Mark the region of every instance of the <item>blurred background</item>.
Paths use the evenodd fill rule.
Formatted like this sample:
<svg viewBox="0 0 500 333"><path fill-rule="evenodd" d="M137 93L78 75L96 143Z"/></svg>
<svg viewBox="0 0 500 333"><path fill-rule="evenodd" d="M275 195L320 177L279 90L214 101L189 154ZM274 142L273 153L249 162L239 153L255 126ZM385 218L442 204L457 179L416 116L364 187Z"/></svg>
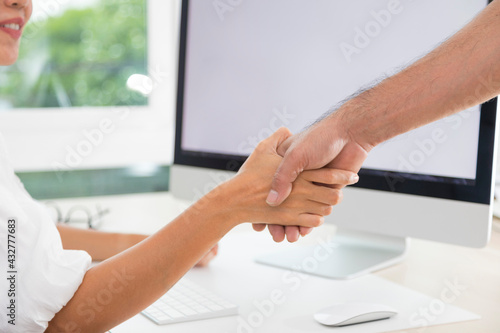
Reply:
<svg viewBox="0 0 500 333"><path fill-rule="evenodd" d="M77 1L73 0L57 8L46 10L51 2L35 1L36 8L33 19L26 28L19 62L13 66L2 69L0 92L2 111L35 108L42 112L44 108L53 107L69 108L78 107L134 105L148 105L147 96L127 89L126 82L134 74L147 75L147 3L142 0Z"/></svg>

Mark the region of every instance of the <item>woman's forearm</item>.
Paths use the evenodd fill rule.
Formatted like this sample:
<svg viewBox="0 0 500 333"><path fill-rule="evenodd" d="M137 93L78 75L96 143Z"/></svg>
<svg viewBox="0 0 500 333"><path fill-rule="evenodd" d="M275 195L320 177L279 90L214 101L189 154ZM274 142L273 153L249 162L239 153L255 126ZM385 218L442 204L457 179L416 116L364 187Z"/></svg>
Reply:
<svg viewBox="0 0 500 333"><path fill-rule="evenodd" d="M104 332L143 310L166 292L192 267L228 232L239 223L249 222L318 227L323 221L323 216L330 214L333 206L338 203L341 197L338 189L317 185L353 184L355 174L344 170L323 169L304 172L296 181L288 199L279 207L272 208L266 204L265 199L269 190L272 177L281 159L276 151L278 145L292 135L287 129L280 129L269 138L261 142L234 178L214 189L157 233L124 252L109 259L89 270L79 288L65 307L57 313L49 325L47 332Z"/></svg>
<svg viewBox="0 0 500 333"><path fill-rule="evenodd" d="M100 261L105 260L131 247L147 238L147 236L135 234L110 233L93 230L76 228L62 224L58 224L57 228L61 236L64 250L83 250L89 253L94 261Z"/></svg>
<svg viewBox="0 0 500 333"><path fill-rule="evenodd" d="M96 266L88 271L80 287L70 301L54 318L49 325L47 332L104 332L136 314L160 297L172 286L232 228L237 224L238 213L225 208L233 192L219 188L207 198L204 198L154 235L126 251Z"/></svg>
<svg viewBox="0 0 500 333"><path fill-rule="evenodd" d="M361 94L341 107L337 115L331 117L342 116L353 138L368 150L380 143L393 137L486 101L500 94L500 38L497 38L500 30L500 0L496 0L463 29L431 53L396 75L387 79L377 86Z"/></svg>

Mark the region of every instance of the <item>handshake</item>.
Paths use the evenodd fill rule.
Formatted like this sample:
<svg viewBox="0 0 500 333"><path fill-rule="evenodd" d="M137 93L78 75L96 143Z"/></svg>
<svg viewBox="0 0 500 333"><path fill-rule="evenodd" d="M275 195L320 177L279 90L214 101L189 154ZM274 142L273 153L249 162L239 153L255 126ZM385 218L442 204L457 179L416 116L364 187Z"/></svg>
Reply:
<svg viewBox="0 0 500 333"><path fill-rule="evenodd" d="M366 153L356 154L354 149L348 149L349 154L342 153L346 145L336 141L337 136L333 136L335 142L325 143L329 136L322 135L320 126L316 126L294 137L287 128L282 128L260 143L242 167L237 175L225 185L227 196L228 203L235 207L240 221L251 222L255 231L263 231L267 226L275 242L280 242L287 238L289 242L294 242L311 232L312 228L320 226L324 221L324 216L331 214L333 207L342 201L342 188L358 182L359 178L356 172L366 157Z"/></svg>

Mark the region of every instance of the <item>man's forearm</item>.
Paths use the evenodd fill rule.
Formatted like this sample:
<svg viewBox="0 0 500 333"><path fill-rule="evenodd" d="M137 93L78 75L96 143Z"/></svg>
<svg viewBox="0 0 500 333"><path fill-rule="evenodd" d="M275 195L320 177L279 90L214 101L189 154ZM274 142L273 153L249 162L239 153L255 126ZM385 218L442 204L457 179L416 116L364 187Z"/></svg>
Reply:
<svg viewBox="0 0 500 333"><path fill-rule="evenodd" d="M395 136L440 119L491 99L500 93L500 39L498 35L500 28L500 0L496 0L463 29L435 50L406 69L346 103L335 113L331 115L332 119L341 116L354 140L368 150L380 143Z"/></svg>

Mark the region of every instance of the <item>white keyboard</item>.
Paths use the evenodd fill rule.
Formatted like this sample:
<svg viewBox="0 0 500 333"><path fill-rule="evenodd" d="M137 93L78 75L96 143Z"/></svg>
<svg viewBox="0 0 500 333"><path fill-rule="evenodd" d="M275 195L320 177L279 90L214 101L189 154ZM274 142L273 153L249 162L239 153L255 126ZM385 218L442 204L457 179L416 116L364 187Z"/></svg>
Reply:
<svg viewBox="0 0 500 333"><path fill-rule="evenodd" d="M182 279L162 297L141 313L159 325L177 323L219 317L234 315L238 315L238 308L239 307L224 299L186 279Z"/></svg>

